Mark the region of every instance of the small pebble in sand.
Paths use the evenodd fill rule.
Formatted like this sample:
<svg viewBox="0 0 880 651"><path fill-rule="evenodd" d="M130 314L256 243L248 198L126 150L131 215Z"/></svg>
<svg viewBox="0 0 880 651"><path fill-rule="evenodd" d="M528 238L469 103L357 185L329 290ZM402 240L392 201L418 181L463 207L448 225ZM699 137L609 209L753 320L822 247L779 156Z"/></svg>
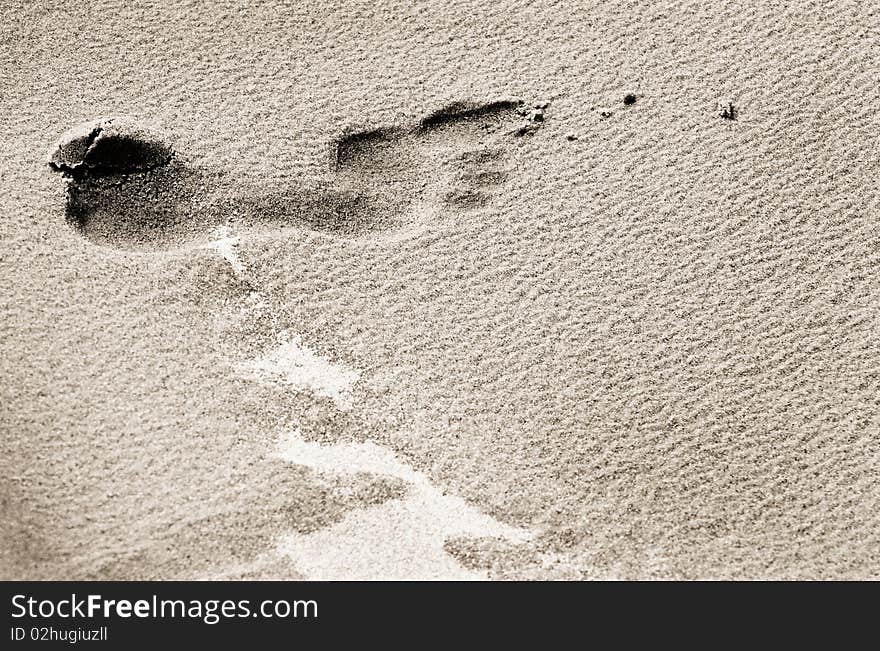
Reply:
<svg viewBox="0 0 880 651"><path fill-rule="evenodd" d="M629 93L624 96L623 101L624 105L630 106L636 103L637 99L636 95Z"/></svg>
<svg viewBox="0 0 880 651"><path fill-rule="evenodd" d="M578 134L570 133L566 135L566 139L569 141L577 141L579 138Z"/></svg>
<svg viewBox="0 0 880 651"><path fill-rule="evenodd" d="M48 155L48 165L53 169L73 176L90 173L95 174L123 174L148 170L165 164L171 159L173 152L168 136L159 128L130 117L121 116L94 119L80 124L65 132L51 148Z"/></svg>
<svg viewBox="0 0 880 651"><path fill-rule="evenodd" d="M544 111L550 103L544 103L533 106L532 108L524 108L517 111L524 118L530 122L544 122L545 118L545 114Z"/></svg>
<svg viewBox="0 0 880 651"><path fill-rule="evenodd" d="M720 110L720 117L727 120L736 120L738 112L738 110L733 103L729 102L725 105L721 105Z"/></svg>

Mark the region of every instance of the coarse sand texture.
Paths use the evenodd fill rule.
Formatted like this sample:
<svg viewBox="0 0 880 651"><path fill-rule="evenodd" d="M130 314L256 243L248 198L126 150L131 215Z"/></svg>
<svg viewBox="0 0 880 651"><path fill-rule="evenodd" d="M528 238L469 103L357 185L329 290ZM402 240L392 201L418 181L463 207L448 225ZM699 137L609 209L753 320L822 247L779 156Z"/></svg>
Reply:
<svg viewBox="0 0 880 651"><path fill-rule="evenodd" d="M35 1L0 5L0 433L0 579L871 579L880 577L880 14L875 2L802 0L713 4L692 0L573 2L347 0L329 3Z"/></svg>

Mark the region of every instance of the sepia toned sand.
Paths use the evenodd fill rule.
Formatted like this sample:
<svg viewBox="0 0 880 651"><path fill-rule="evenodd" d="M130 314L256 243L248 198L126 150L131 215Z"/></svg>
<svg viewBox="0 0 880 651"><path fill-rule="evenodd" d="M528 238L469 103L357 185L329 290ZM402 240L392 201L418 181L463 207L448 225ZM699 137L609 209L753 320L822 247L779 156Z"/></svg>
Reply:
<svg viewBox="0 0 880 651"><path fill-rule="evenodd" d="M0 577L4 579L795 579L863 579L880 577L880 13L867 2L529 2L346 0L334 3L4 2L0 10ZM160 126L174 157L129 173L66 178L47 165L47 150L71 127L110 116Z"/></svg>

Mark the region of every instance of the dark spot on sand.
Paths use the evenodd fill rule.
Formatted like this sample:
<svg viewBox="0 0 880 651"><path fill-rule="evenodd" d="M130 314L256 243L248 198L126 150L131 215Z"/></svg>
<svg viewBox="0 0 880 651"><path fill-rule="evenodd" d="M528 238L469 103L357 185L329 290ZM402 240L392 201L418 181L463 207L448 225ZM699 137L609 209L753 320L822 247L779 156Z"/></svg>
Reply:
<svg viewBox="0 0 880 651"><path fill-rule="evenodd" d="M632 105L636 103L637 99L636 95L629 93L631 94L626 94L623 99L623 103L628 106Z"/></svg>
<svg viewBox="0 0 880 651"><path fill-rule="evenodd" d="M724 119L731 120L736 120L738 110L732 103L728 103L727 106L722 107L720 116Z"/></svg>

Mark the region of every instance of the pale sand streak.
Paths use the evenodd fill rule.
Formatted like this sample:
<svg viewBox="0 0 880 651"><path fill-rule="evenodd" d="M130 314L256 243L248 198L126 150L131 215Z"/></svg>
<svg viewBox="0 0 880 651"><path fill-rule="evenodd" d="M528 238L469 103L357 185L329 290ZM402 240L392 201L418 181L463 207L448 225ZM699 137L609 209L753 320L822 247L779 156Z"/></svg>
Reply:
<svg viewBox="0 0 880 651"><path fill-rule="evenodd" d="M351 512L339 523L312 533L289 535L282 540L279 551L290 555L294 563L309 579L322 580L479 580L488 578L487 572L470 570L459 565L443 548L445 540L459 536L505 538L515 543L528 541L533 536L531 532L503 524L473 507L459 497L445 494L430 483L425 475L402 462L390 451L373 443L343 443L326 446L304 440L296 430L281 441L279 455L285 460L323 472L340 473L367 472L400 478L411 485L403 498Z"/></svg>
<svg viewBox="0 0 880 651"><path fill-rule="evenodd" d="M339 410L348 410L352 404L351 388L359 377L359 372L336 363L317 354L300 341L299 335L281 333L282 342L273 350L261 357L246 363L242 366L258 373L276 376L297 389L308 389L316 394L331 398Z"/></svg>
<svg viewBox="0 0 880 651"><path fill-rule="evenodd" d="M261 375L275 377L299 390L308 390L331 399L340 410L348 410L352 403L351 388L360 376L359 372L334 362L312 351L297 334L281 331L274 333L279 341L278 346L261 357L245 363L241 367ZM239 239L228 226L221 226L214 231L215 238L207 247L216 250L229 263L237 277L245 278L247 271L238 254ZM262 292L252 291L248 297L248 303L243 309L256 309L264 312L271 311L271 306Z"/></svg>
<svg viewBox="0 0 880 651"><path fill-rule="evenodd" d="M289 556L307 578L319 580L371 580L436 579L479 580L488 578L487 573L463 568L444 549L445 540L459 536L504 538L516 543L532 539L532 532L506 525L479 511L459 497L445 494L430 483L424 474L400 461L393 452L374 443L342 443L326 446L304 440L297 430L281 439L279 454L282 459L321 472L346 475L369 473L399 478L410 485L404 497L351 512L338 523L310 534L293 534L283 537L276 552ZM263 375L278 377L298 390L307 390L331 398L338 409L346 410L352 407L351 390L360 373L317 354L307 347L296 333L276 332L281 343L266 355L245 363L242 367ZM247 272L236 251L239 240L228 227L220 227L209 247L218 251L231 266L237 276L243 277ZM265 296L256 290L249 295L249 303L243 309L272 310Z"/></svg>
<svg viewBox="0 0 880 651"><path fill-rule="evenodd" d="M232 234L231 228L227 226L220 226L213 232L217 239L210 242L208 246L210 248L216 249L221 255L231 266L236 276L241 277L245 275L245 268L238 255L236 248L239 242L239 238Z"/></svg>

